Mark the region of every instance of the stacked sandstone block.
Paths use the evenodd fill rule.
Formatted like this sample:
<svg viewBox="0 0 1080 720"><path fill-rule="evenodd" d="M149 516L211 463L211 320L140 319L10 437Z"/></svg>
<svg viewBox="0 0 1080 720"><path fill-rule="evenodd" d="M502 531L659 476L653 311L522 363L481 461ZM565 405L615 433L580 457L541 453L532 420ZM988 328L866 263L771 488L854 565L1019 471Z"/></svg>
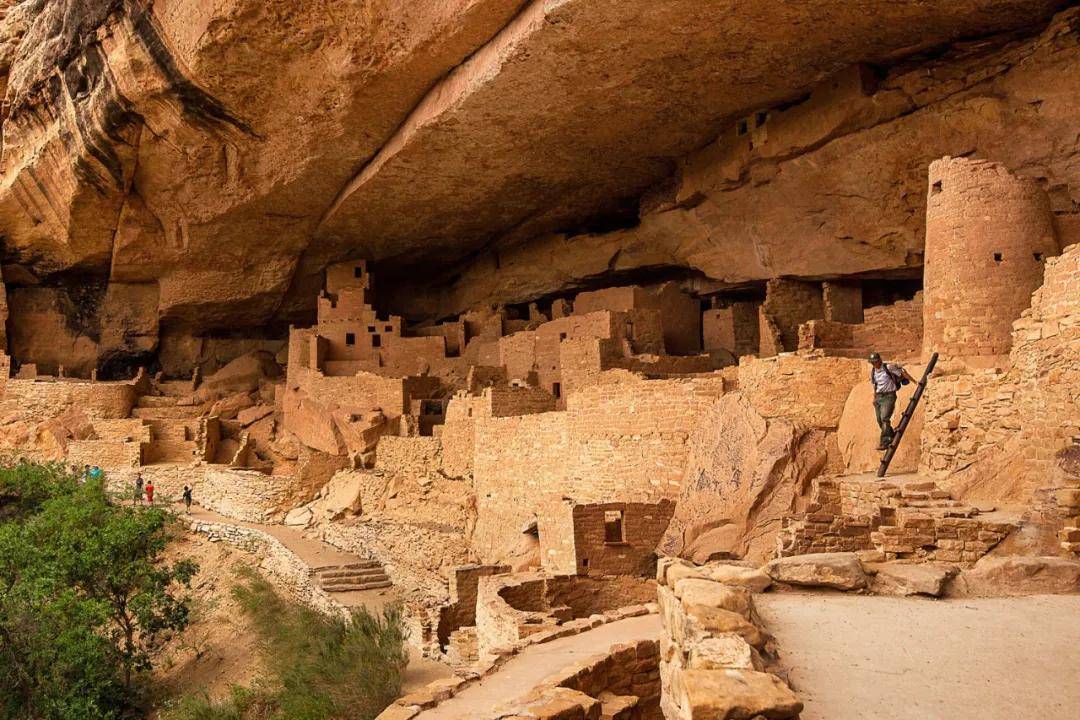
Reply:
<svg viewBox="0 0 1080 720"><path fill-rule="evenodd" d="M789 519L778 540L780 557L811 553L874 550L880 552L885 560L912 559L973 563L1002 541L1014 527L1009 523L977 519L978 510L952 500L949 492L942 489L935 482L921 479L886 481L861 476L849 478L827 478L814 481L811 503L804 515Z"/></svg>
<svg viewBox="0 0 1080 720"><path fill-rule="evenodd" d="M772 582L762 569L730 564L716 564L697 567L676 559L661 559L658 569L658 594L664 631L661 636L660 673L662 684L661 708L666 720L698 720L706 718L765 717L775 720L797 718L803 706L783 680L768 671L769 639L759 626L753 606L753 594L767 589Z"/></svg>

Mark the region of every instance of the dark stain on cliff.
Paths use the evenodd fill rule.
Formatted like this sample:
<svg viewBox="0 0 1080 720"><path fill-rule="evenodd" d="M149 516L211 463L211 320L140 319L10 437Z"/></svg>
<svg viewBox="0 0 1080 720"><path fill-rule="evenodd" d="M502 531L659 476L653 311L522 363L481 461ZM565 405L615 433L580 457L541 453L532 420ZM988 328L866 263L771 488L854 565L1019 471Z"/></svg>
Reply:
<svg viewBox="0 0 1080 720"><path fill-rule="evenodd" d="M219 123L229 124L248 135L258 136L249 125L232 114L221 102L189 80L179 69L174 58L162 38L160 31L149 10L138 0L127 0L126 9L135 29L136 34L153 59L156 65L169 81L172 91L178 96L185 111L194 119L211 125Z"/></svg>
<svg viewBox="0 0 1080 720"><path fill-rule="evenodd" d="M254 137L259 137L248 124L231 113L223 103L188 79L179 68L145 0L31 0L36 16L18 48L16 62L29 69L13 81L8 118L16 118L21 114L56 114L54 110L70 102L74 112L74 131L61 134L61 140L75 159L75 171L78 177L103 195L125 186L125 161L119 148L133 144L133 131L142 119L128 100L120 92L108 66L106 55L96 35L112 15L127 17L138 40L179 101L186 120L213 129L227 125Z"/></svg>

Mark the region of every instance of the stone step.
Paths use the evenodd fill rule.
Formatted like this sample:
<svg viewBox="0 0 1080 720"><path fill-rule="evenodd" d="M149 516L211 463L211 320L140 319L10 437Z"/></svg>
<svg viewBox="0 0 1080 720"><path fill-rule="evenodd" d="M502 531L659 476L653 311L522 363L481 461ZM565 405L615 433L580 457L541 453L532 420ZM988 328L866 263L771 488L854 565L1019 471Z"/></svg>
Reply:
<svg viewBox="0 0 1080 720"><path fill-rule="evenodd" d="M388 580L383 581L377 581L353 584L328 586L323 588L325 592L342 592L359 591L386 588L391 587L392 583Z"/></svg>
<svg viewBox="0 0 1080 720"><path fill-rule="evenodd" d="M376 560L364 560L351 563L343 564L328 565L318 566L311 568L311 572L316 573L321 573L325 571L340 570L346 569L353 570L360 569L377 568L382 569L381 563Z"/></svg>
<svg viewBox="0 0 1080 720"><path fill-rule="evenodd" d="M151 420L159 419L194 420L200 418L203 414L200 406L187 406L174 405L162 407L137 407L132 410L132 416L136 418Z"/></svg>
<svg viewBox="0 0 1080 720"><path fill-rule="evenodd" d="M150 408L173 407L177 405L179 398L172 396L150 395L143 395L138 398L137 407L144 408Z"/></svg>
<svg viewBox="0 0 1080 720"><path fill-rule="evenodd" d="M357 570L330 570L317 573L317 577L321 580L328 580L347 577L352 578L378 576L386 576L386 572L381 568L374 567Z"/></svg>
<svg viewBox="0 0 1080 720"><path fill-rule="evenodd" d="M321 581L319 584L323 589L328 590L335 589L344 586L350 587L358 585L362 585L385 582L389 583L391 581L386 575L378 576L354 578L342 578L326 581Z"/></svg>

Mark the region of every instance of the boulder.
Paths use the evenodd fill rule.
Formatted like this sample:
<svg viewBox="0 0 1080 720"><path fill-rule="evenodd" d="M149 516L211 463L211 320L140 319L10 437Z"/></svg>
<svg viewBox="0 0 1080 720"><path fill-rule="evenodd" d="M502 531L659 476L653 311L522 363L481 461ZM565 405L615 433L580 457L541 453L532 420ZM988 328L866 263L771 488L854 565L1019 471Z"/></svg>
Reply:
<svg viewBox="0 0 1080 720"><path fill-rule="evenodd" d="M818 553L780 558L769 561L764 570L774 581L803 586L832 588L842 590L857 590L867 587L867 578L856 553Z"/></svg>
<svg viewBox="0 0 1080 720"><path fill-rule="evenodd" d="M681 672L682 678L678 684L684 696L677 700L688 718L713 718L727 720L748 720L759 716L773 720L784 720L798 717L803 705L788 686L775 675L743 669L705 670L689 669Z"/></svg>
<svg viewBox="0 0 1080 720"><path fill-rule="evenodd" d="M689 564L669 565L666 570L666 582L672 586L680 580L686 578L698 578L710 580L728 585L745 588L751 592L762 592L770 586L772 581L764 571L752 563L722 562L699 566Z"/></svg>
<svg viewBox="0 0 1080 720"><path fill-rule="evenodd" d="M288 526L299 527L306 527L312 522L313 516L313 512L310 507L304 506L289 511L284 520L284 524Z"/></svg>
<svg viewBox="0 0 1080 720"><path fill-rule="evenodd" d="M782 417L765 417L743 392L726 394L700 416L690 440L683 484L673 518L660 544L661 553L692 559L697 562L726 557L746 558L763 561L772 554L784 518L795 510L796 501L810 480L821 472L828 462L827 441L824 431L805 429Z"/></svg>
<svg viewBox="0 0 1080 720"><path fill-rule="evenodd" d="M240 356L227 364L216 372L204 378L197 392L198 397L203 401L207 401L241 393L252 393L259 389L261 381L268 378L277 378L281 370L270 353L263 351L255 351Z"/></svg>
<svg viewBox="0 0 1080 720"><path fill-rule="evenodd" d="M685 605L684 610L684 635L691 640L697 640L729 633L737 634L753 647L760 648L764 646L766 638L759 628L739 613L707 605Z"/></svg>
<svg viewBox="0 0 1080 720"><path fill-rule="evenodd" d="M350 515L359 515L362 511L362 483L364 476L358 473L337 473L321 491L321 496L317 503L317 508L335 520Z"/></svg>
<svg viewBox="0 0 1080 720"><path fill-rule="evenodd" d="M942 565L891 563L870 565L868 569L872 574L871 589L875 594L898 596L925 595L939 597L944 593L946 583L958 572L954 566Z"/></svg>
<svg viewBox="0 0 1080 720"><path fill-rule="evenodd" d="M238 393L229 395L214 403L209 411L209 415L218 417L223 420L228 420L237 419L240 412L247 409L251 408L254 403L253 399L249 393Z"/></svg>
<svg viewBox="0 0 1080 720"><path fill-rule="evenodd" d="M755 670L755 661L753 648L746 641L743 637L735 633L720 633L714 637L705 639L695 644L691 647L688 666L693 669L712 669L735 668Z"/></svg>
<svg viewBox="0 0 1080 720"><path fill-rule="evenodd" d="M238 411L236 418L242 427L246 427L266 417L274 412L274 406L265 404L260 404Z"/></svg>
<svg viewBox="0 0 1080 720"><path fill-rule="evenodd" d="M1050 556L1039 557L1009 556L1005 557L985 556L976 563L974 567L962 573L962 584L968 594L985 596L1069 593L1080 592L1080 561Z"/></svg>
<svg viewBox="0 0 1080 720"><path fill-rule="evenodd" d="M731 587L714 581L697 578L687 578L678 581L674 586L675 596L681 600L684 606L699 605L718 608L738 613L744 617L749 617L750 607L750 602L748 594L744 589Z"/></svg>

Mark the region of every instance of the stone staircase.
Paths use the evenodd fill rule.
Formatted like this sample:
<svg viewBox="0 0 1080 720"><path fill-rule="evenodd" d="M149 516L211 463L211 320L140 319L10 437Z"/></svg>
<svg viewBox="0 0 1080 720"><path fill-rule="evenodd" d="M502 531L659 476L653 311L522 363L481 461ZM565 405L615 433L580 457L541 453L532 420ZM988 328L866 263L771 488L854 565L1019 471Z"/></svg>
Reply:
<svg viewBox="0 0 1080 720"><path fill-rule="evenodd" d="M1004 539L1018 525L1013 518L980 515L979 509L954 500L949 492L933 481L916 475L880 479L870 475L815 479L807 512L784 519L785 526L778 540L778 555L785 556L821 552L879 551L885 560L916 559L971 563L976 561Z"/></svg>
<svg viewBox="0 0 1080 720"><path fill-rule="evenodd" d="M180 405L178 397L166 395L144 395L139 398L132 412L133 417L141 419L150 429L151 441L144 454L144 464L177 463L188 463L197 459L198 445L197 441L202 414L202 407L195 405Z"/></svg>
<svg viewBox="0 0 1080 720"><path fill-rule="evenodd" d="M379 589L391 587L392 583L381 564L374 559L341 565L330 565L313 568L312 573L321 589L331 593Z"/></svg>

